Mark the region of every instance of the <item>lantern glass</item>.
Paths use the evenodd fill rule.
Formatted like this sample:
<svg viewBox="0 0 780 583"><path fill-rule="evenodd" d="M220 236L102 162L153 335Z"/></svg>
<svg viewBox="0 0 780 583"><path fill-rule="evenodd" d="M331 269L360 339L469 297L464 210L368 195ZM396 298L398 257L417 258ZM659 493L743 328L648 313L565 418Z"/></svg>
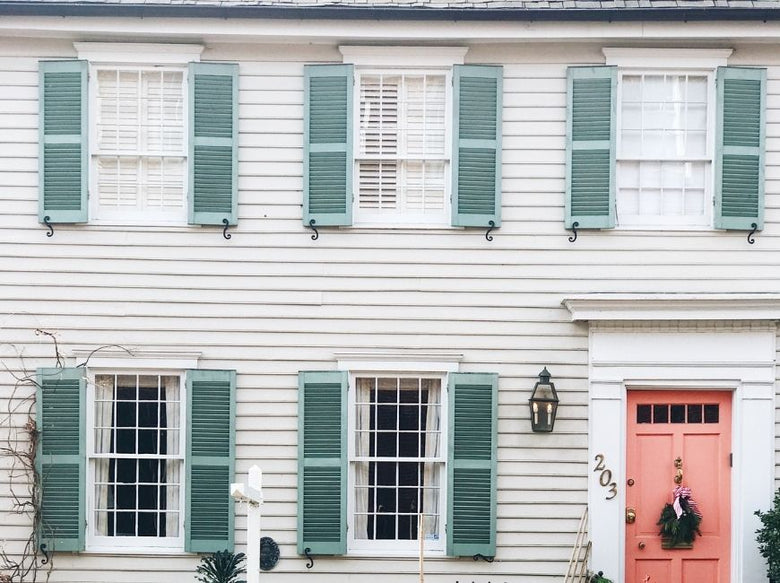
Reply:
<svg viewBox="0 0 780 583"><path fill-rule="evenodd" d="M532 396L529 400L529 404L532 430L535 432L552 432L553 429L559 401L554 385L550 380L550 375L546 368L539 375L539 381L535 385Z"/></svg>

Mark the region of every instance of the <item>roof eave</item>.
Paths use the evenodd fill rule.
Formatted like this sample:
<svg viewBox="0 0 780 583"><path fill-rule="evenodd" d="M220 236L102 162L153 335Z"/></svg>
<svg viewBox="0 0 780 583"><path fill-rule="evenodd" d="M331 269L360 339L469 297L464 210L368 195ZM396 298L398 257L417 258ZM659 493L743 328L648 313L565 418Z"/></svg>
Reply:
<svg viewBox="0 0 780 583"><path fill-rule="evenodd" d="M38 1L34 2L8 1L0 0L0 16L52 16L170 18L267 19L307 20L313 19L332 20L395 20L412 21L416 20L455 21L589 21L594 22L625 21L771 21L780 20L780 6L776 8L701 7L697 8L609 8L589 9L571 8L559 9L553 8L537 9L515 8L442 8L387 6L382 7L333 5L303 6L278 5L229 6L181 4L144 4L75 2L71 3Z"/></svg>

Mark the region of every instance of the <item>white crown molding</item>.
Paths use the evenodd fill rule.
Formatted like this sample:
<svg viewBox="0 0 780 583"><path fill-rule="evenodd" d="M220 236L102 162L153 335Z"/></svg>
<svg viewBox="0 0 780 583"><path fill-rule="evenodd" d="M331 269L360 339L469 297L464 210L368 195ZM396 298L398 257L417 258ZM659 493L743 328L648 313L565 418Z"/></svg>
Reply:
<svg viewBox="0 0 780 583"><path fill-rule="evenodd" d="M566 297L561 304L568 309L574 322L586 321L593 322L616 321L699 320L721 321L728 320L780 320L780 294L588 294Z"/></svg>
<svg viewBox="0 0 780 583"><path fill-rule="evenodd" d="M363 46L343 45L338 47L343 57L343 62L361 66L386 67L450 67L456 64L463 64L469 48L465 47L408 46Z"/></svg>
<svg viewBox="0 0 780 583"><path fill-rule="evenodd" d="M408 350L409 351L366 351L340 352L333 354L338 361L338 370L347 370L401 372L458 372L460 363L463 359L463 353Z"/></svg>
<svg viewBox="0 0 780 583"><path fill-rule="evenodd" d="M91 369L177 370L197 369L202 352L183 352L140 350L129 349L125 350L112 348L95 351L76 350L72 353L77 363L86 363L86 368Z"/></svg>
<svg viewBox="0 0 780 583"><path fill-rule="evenodd" d="M200 56L205 47L201 45L190 44L134 43L79 42L78 42L73 43L79 58L95 63L104 63L155 64L159 65L170 64L182 64L200 60Z"/></svg>
<svg viewBox="0 0 780 583"><path fill-rule="evenodd" d="M610 65L622 67L651 68L678 69L714 69L720 66L726 66L729 57L733 54L733 49L709 49L645 48L622 48L604 47L602 51L606 59L606 65Z"/></svg>

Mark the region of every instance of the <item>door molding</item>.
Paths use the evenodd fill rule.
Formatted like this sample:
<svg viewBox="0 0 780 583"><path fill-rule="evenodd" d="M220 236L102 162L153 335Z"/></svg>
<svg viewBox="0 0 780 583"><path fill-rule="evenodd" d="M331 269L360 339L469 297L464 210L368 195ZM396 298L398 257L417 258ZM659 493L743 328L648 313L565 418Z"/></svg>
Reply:
<svg viewBox="0 0 780 583"><path fill-rule="evenodd" d="M732 451L734 455L731 489L731 578L733 583L762 583L766 581L764 560L758 553L754 532L761 525L752 511L768 507L773 497L775 454L774 448L776 328L773 322L759 321L682 322L638 321L591 323L589 334L589 471L597 454L604 456L619 486L617 497L607 501L597 473L590 471L588 479L589 530L593 545L591 565L616 580L625 580L625 482L627 390L679 389L721 390L732 391Z"/></svg>

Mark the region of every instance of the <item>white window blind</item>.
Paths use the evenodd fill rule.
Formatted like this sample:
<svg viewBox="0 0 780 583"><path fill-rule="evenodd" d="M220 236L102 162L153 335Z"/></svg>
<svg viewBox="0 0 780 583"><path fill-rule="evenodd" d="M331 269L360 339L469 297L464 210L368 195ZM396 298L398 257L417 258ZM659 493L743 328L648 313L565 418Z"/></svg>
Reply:
<svg viewBox="0 0 780 583"><path fill-rule="evenodd" d="M181 220L186 218L185 178L186 174L185 153L186 145L184 115L184 71L153 68L145 69L97 69L97 84L96 91L97 107L95 160L98 204L97 212L98 218L161 220Z"/></svg>
<svg viewBox="0 0 780 583"><path fill-rule="evenodd" d="M422 73L365 73L360 76L360 112L357 161L358 192L356 210L357 219L391 220L396 219L414 221L414 216L429 221L444 221L447 217L446 172L448 165L446 114L447 106L446 75Z"/></svg>
<svg viewBox="0 0 780 583"><path fill-rule="evenodd" d="M621 97L618 163L617 168L617 210L619 225L708 225L710 220L709 210L711 205L710 173L712 166L712 156L709 144L709 77L703 74L627 74L622 75L620 93Z"/></svg>

